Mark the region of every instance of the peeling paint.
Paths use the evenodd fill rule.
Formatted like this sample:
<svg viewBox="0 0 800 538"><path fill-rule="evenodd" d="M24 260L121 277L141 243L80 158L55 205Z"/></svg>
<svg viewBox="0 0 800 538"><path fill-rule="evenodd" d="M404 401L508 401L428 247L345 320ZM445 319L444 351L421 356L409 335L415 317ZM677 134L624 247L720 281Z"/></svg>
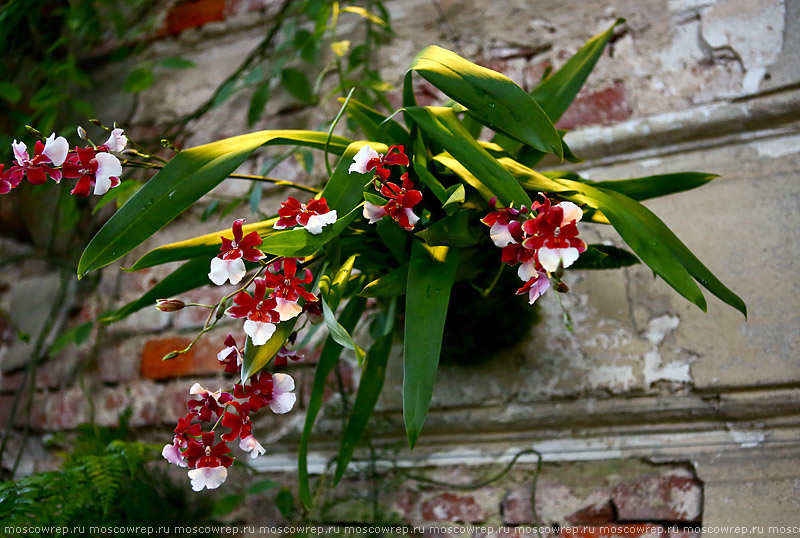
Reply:
<svg viewBox="0 0 800 538"><path fill-rule="evenodd" d="M757 152L759 157L779 158L788 155L800 152L800 135L796 135L788 137L761 141L753 144Z"/></svg>
<svg viewBox="0 0 800 538"><path fill-rule="evenodd" d="M742 429L738 428L732 423L726 423L726 427L732 439L739 444L741 448L754 448L760 445L766 440L768 433L763 430L749 429Z"/></svg>

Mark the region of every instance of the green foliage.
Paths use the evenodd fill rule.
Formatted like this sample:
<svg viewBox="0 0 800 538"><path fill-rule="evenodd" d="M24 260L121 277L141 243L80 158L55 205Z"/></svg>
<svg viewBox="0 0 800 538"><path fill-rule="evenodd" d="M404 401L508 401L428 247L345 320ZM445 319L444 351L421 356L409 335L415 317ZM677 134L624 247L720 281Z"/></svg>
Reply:
<svg viewBox="0 0 800 538"><path fill-rule="evenodd" d="M8 0L0 9L0 48L3 52L0 62L0 119L6 127L0 134L0 147L7 148L13 138L21 139L25 134L25 125L34 125L45 134L62 127L75 131L70 123L92 115L92 105L82 97L93 84L83 66L82 59L103 36L110 33L120 41L134 37L147 28L152 20L145 14L149 6L149 0L76 0L68 2L53 0ZM143 84L143 73L136 76L138 86ZM111 59L121 59L124 55L118 54Z"/></svg>
<svg viewBox="0 0 800 538"><path fill-rule="evenodd" d="M463 356L486 356L523 335L536 316L524 297L507 299L521 284L498 267L500 255L477 219L490 211L490 199L505 207L532 206L532 199L544 193L553 201L568 200L583 208L587 221L612 225L631 250L593 244L571 269L609 269L643 262L682 295L702 309L707 306L698 282L728 304L746 313L743 301L722 284L640 200L696 188L715 178L712 174L689 172L601 182L588 181L571 172L540 173L530 168L547 154L577 161L553 124L574 99L611 38L614 26L592 39L557 72L543 81L530 95L506 77L439 47L428 47L418 55L403 81L403 108L387 116L379 110L381 80L369 76L369 51L335 37L339 16L354 15L369 25L386 28L386 16L353 6L306 1L295 4L314 20L313 28L293 25L294 6L284 3L275 26L282 36L275 46L276 60L268 70L253 59L220 86L208 105L214 107L243 87L254 87L247 118L255 122L268 102L272 78L279 76L288 92L303 105L324 101L302 65L318 60L324 39L331 39L331 70L336 70L340 83L333 93L347 93L339 114L325 131L260 131L180 151L106 223L85 250L77 271L82 276L126 255L232 174L259 146L278 144L303 147L293 155L309 173L314 167L309 148L323 150L329 176L323 190L311 189L337 212L338 220L315 235L304 229L274 230L274 217L247 225L243 233L256 232L264 239L259 249L274 256L299 257L319 275L320 305L328 333L316 367L298 452L299 502L309 508L314 501L307 460L313 426L321 410L326 382L345 349L353 351L361 370L361 383L342 435L334 480L338 483L368 429L369 419L381 392L398 319L403 323L403 414L409 447L416 445L430 407L441 356L460 363ZM371 204L384 205L388 194L374 192L373 173L350 173L353 157L367 145L385 156L390 146L404 145L413 163L390 179L397 182L403 171L422 195L415 225L402 227L386 217L373 226L358 218ZM131 271L179 260L186 263L138 300L105 317L116 320L152 302L158 295L171 296L204 284L208 260L217 253L225 230L152 249L132 265ZM279 323L273 337L262 347L246 341L241 378L242 382L268 366L282 346L296 336L297 318ZM454 100L445 106L417 106L413 89L414 71ZM101 474L95 462L87 461L87 477L108 493L98 499L105 507L115 492L114 468ZM372 344L357 329L369 297L389 301L371 328ZM337 121L345 112L371 141L331 136ZM262 190L258 188L221 208L223 216L243 202L257 212ZM285 487L276 496L277 507L286 518L298 510L293 496ZM217 515L230 513L242 500L238 495L222 499L214 509ZM562 266L550 272L554 290L565 291ZM508 326L499 344L487 336L487 327ZM484 126L495 132L491 143L480 138ZM357 68L364 78L358 84L347 77ZM352 97L371 88L374 100ZM393 118L402 111L407 129ZM329 153L339 157L334 169L329 164ZM294 55L280 56L290 42ZM216 307L221 318L226 299ZM492 300L484 299L496 287Z"/></svg>
<svg viewBox="0 0 800 538"><path fill-rule="evenodd" d="M188 520L195 522L208 521L209 508L206 502L196 499L189 504L185 487L174 486L160 469L147 466L148 462L161 459L155 446L124 440L129 436L126 423L130 413L122 416L119 428L107 428L88 425L79 425L78 434L72 444L72 450L65 457L61 470L34 474L16 481L0 482L0 518L6 526L42 526L84 527L88 524L100 525L133 524L141 526L183 524Z"/></svg>

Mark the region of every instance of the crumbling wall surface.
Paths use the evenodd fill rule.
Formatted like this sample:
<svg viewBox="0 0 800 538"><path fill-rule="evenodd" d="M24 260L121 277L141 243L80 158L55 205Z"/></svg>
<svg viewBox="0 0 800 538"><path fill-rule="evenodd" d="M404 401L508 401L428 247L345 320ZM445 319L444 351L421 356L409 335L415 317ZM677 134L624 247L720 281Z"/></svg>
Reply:
<svg viewBox="0 0 800 538"><path fill-rule="evenodd" d="M357 452L357 467L344 486L327 493L325 521L367 523L379 518L397 522L508 525L632 522L650 525L634 536L693 536L692 525L799 525L800 389L798 298L800 203L800 0L690 0L542 1L388 0L397 37L381 50L382 78L400 86L406 66L421 47L436 43L502 72L529 90L550 66L559 67L586 39L608 27L618 17L626 18L578 98L558 125L572 130L566 140L584 162L569 166L594 181L691 170L721 175L702 189L645 203L748 305L748 320L710 295L707 314L683 299L643 265L610 272L570 272L566 278L572 290L561 299L573 322L570 331L553 293L540 299L541 318L522 342L497 354L441 365L430 416L417 449L403 448L401 352L396 348L371 432L372 451ZM188 310L172 316L149 308L107 329L103 349L90 369L80 367L83 350L66 352L40 371L32 419L37 432L68 430L92 417L100 423L113 423L121 409L132 407L132 425L167 439L194 380L210 386L223 382L214 359L226 331L216 331L187 356L163 365L161 356L184 345L203 321ZM102 103L103 119L120 121L145 134L202 104L259 40L277 3L273 0L227 1L221 13L153 41L141 58L186 57L198 67L159 76L153 86L135 98L125 94ZM294 458L315 363L313 355L291 367L301 393L297 412L262 423L269 454L253 462L257 469L293 480ZM53 277L36 264L0 274L0 301L8 312L26 311L18 326L35 336L55 294ZM183 143L190 146L246 131L247 95L239 95L192 123ZM257 128L317 128L336 113L335 102L319 110L297 109L287 95L276 95ZM312 474L321 473L336 448L342 402L333 383L309 458ZM30 349L6 332L2 336L0 398L4 412L10 405ZM116 266L103 270L101 286L111 291L119 277L119 304L131 300L169 273L171 266L121 276ZM142 249L222 228L218 222L199 222L200 209L180 217ZM465 484L494 475L519 454L519 460L502 479L473 491L437 485L418 478ZM589 242L622 243L610 228L585 224L581 229ZM233 515L269 523L282 520L278 512L249 506ZM346 357L340 372L350 397L359 377L354 357ZM319 181L288 161L272 174L299 181ZM120 88L125 72L118 67L99 68L96 77ZM34 442L22 467L27 473L39 469L42 451ZM242 194L248 186L234 181L215 190L216 195ZM81 307L76 316L88 321L99 312L99 304ZM384 488L377 505L360 494L377 485ZM216 299L220 289L195 291L191 300ZM487 322L485 338L502 339L504 329ZM274 211L284 194L265 197L262 208ZM25 252L26 246L3 239L4 252ZM417 97L425 105L437 98L423 87ZM262 156L243 168L259 171ZM544 469L536 473L537 454L542 454ZM534 505L529 493L538 476Z"/></svg>

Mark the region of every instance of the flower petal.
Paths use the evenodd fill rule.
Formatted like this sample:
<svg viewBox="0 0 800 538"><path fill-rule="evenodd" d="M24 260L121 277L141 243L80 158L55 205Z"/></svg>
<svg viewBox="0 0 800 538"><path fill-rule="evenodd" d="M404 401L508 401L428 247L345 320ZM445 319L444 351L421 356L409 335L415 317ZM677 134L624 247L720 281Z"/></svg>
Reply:
<svg viewBox="0 0 800 538"><path fill-rule="evenodd" d="M280 321L286 321L295 317L302 312L302 307L297 302L284 299L280 297L275 298L277 305L275 309L280 315Z"/></svg>
<svg viewBox="0 0 800 538"><path fill-rule="evenodd" d="M337 218L337 213L335 209L326 213L319 215L311 215L308 220L304 228L312 234L317 234L321 233L323 227L334 223Z"/></svg>
<svg viewBox="0 0 800 538"><path fill-rule="evenodd" d="M188 471L188 475L191 480L192 489L195 491L200 491L204 488L211 489L216 489L227 479L227 468L223 466L217 467L202 467Z"/></svg>
<svg viewBox="0 0 800 538"><path fill-rule="evenodd" d="M112 130L111 134L104 144L110 151L119 152L123 151L127 143L127 137L123 134L124 130L120 128Z"/></svg>
<svg viewBox="0 0 800 538"><path fill-rule="evenodd" d="M95 184L94 195L100 195L104 194L112 187L112 182L111 178L120 176L122 172L122 167L120 162L113 154L102 152L95 156L98 166L95 176Z"/></svg>
<svg viewBox="0 0 800 538"><path fill-rule="evenodd" d="M242 439L239 444L239 448L245 451L250 453L250 458L254 459L261 455L265 454L266 451L262 445L256 440L254 436L251 435Z"/></svg>
<svg viewBox="0 0 800 538"><path fill-rule="evenodd" d="M244 331L251 339L254 345L258 346L263 345L270 339L276 330L276 325L272 323L256 322L248 319L244 323Z"/></svg>
<svg viewBox="0 0 800 538"><path fill-rule="evenodd" d="M557 270L560 262L566 268L573 264L579 258L579 253L578 249L573 247L552 249L547 247L543 247L538 250L538 255L539 261L542 267L549 272L553 272Z"/></svg>
<svg viewBox="0 0 800 538"><path fill-rule="evenodd" d="M52 133L45 141L45 145L42 154L48 157L48 158L54 166L61 166L66 159L68 153L69 147L67 140L63 137L56 138L55 133Z"/></svg>
<svg viewBox="0 0 800 538"><path fill-rule="evenodd" d="M170 463L179 467L188 467L185 459L181 453L179 447L173 444L168 444L164 446L162 452L162 456Z"/></svg>
<svg viewBox="0 0 800 538"><path fill-rule="evenodd" d="M292 392L287 392L276 396L273 394L272 400L269 405L272 411L277 414L284 414L290 412L296 401L296 395Z"/></svg>
<svg viewBox="0 0 800 538"><path fill-rule="evenodd" d="M362 174L367 172L367 164L371 159L379 157L379 154L368 145L364 145L356 154L353 159L354 162L349 166L349 174L354 172Z"/></svg>
<svg viewBox="0 0 800 538"><path fill-rule="evenodd" d="M288 392L293 391L295 387L295 383L293 379L290 375L282 373L276 373L272 375L273 387L273 394L279 394Z"/></svg>
<svg viewBox="0 0 800 538"><path fill-rule="evenodd" d="M17 142L15 139L12 144L12 149L16 160L19 166L24 166L30 160L29 156L27 152L27 145L23 142Z"/></svg>
<svg viewBox="0 0 800 538"><path fill-rule="evenodd" d="M503 224L497 221L495 221L490 230L490 236L496 246L502 248L512 243L516 243L509 229L508 224Z"/></svg>
<svg viewBox="0 0 800 538"><path fill-rule="evenodd" d="M573 203L568 201L564 201L556 205L555 207L561 207L563 211L563 216L561 226L564 226L568 224L573 221L577 222L580 221L583 215L583 212L580 207Z"/></svg>
<svg viewBox="0 0 800 538"><path fill-rule="evenodd" d="M384 206L379 206L368 201L366 201L363 210L363 217L369 219L369 224L374 224L379 221L387 214Z"/></svg>

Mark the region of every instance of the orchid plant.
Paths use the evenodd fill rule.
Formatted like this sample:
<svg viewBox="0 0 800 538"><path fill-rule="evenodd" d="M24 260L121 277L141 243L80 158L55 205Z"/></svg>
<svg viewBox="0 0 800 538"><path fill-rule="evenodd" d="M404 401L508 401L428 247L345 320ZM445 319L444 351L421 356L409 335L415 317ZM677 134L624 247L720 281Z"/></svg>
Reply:
<svg viewBox="0 0 800 538"><path fill-rule="evenodd" d="M721 283L641 201L698 187L715 178L713 174L686 172L595 183L568 171L535 172L534 167L549 154L557 160L577 161L554 124L573 101L610 39L616 24L588 41L566 64L528 93L506 77L434 45L421 51L404 78L402 108L387 116L349 97L341 110L359 125L369 140L352 140L333 134L336 119L327 132L290 130L253 132L181 151L165 164L126 148L127 140L121 129L110 129L105 143L69 150L65 138L52 136L37 144L31 159L22 143L13 144L17 164L0 175L1 192L10 192L25 177L32 183L79 177L73 195L102 194L116 186L124 167L156 167L161 169L113 215L87 246L78 265L79 277L122 258L227 178L260 146L296 144L339 157L322 189L261 177L305 194L286 198L274 218L252 223L237 218L229 229L161 246L143 255L125 270L135 271L179 260L185 263L137 300L103 316L101 321L113 322L149 305L168 312L188 307L209 309L207 321L195 341L227 317L243 321L239 335L228 334L218 355L221 369L237 378L230 387L212 392L196 383L189 391L188 414L177 422L172 442L164 447L163 456L172 464L188 468L192 487L214 489L224 482L233 459L228 443L239 441L239 448L254 458L266 452L256 437L252 420L263 409L283 415L295 406L294 380L287 372L289 361L298 359L297 336L302 329L323 323L328 331L316 369L299 450L299 493L306 506L312 502L306 461L310 435L322 403L325 381L346 348L353 352L362 370L360 385L342 436L334 481L342 479L381 391L395 334L403 327L403 414L410 448L417 443L431 402L451 289L456 281L467 281L488 295L507 265L515 267L520 293L532 304L549 291L567 293L566 269L614 269L642 261L684 297L705 311L707 304L698 284L746 315L743 300ZM605 245L585 243L579 236L579 225L612 225L633 252ZM187 303L174 297L210 282L218 286L229 283L237 288L210 306ZM452 99L443 106L417 106L413 86L416 73ZM380 312L371 344L352 336L364 316L367 299L373 299L372 311ZM175 358L190 348L169 353L164 360Z"/></svg>

